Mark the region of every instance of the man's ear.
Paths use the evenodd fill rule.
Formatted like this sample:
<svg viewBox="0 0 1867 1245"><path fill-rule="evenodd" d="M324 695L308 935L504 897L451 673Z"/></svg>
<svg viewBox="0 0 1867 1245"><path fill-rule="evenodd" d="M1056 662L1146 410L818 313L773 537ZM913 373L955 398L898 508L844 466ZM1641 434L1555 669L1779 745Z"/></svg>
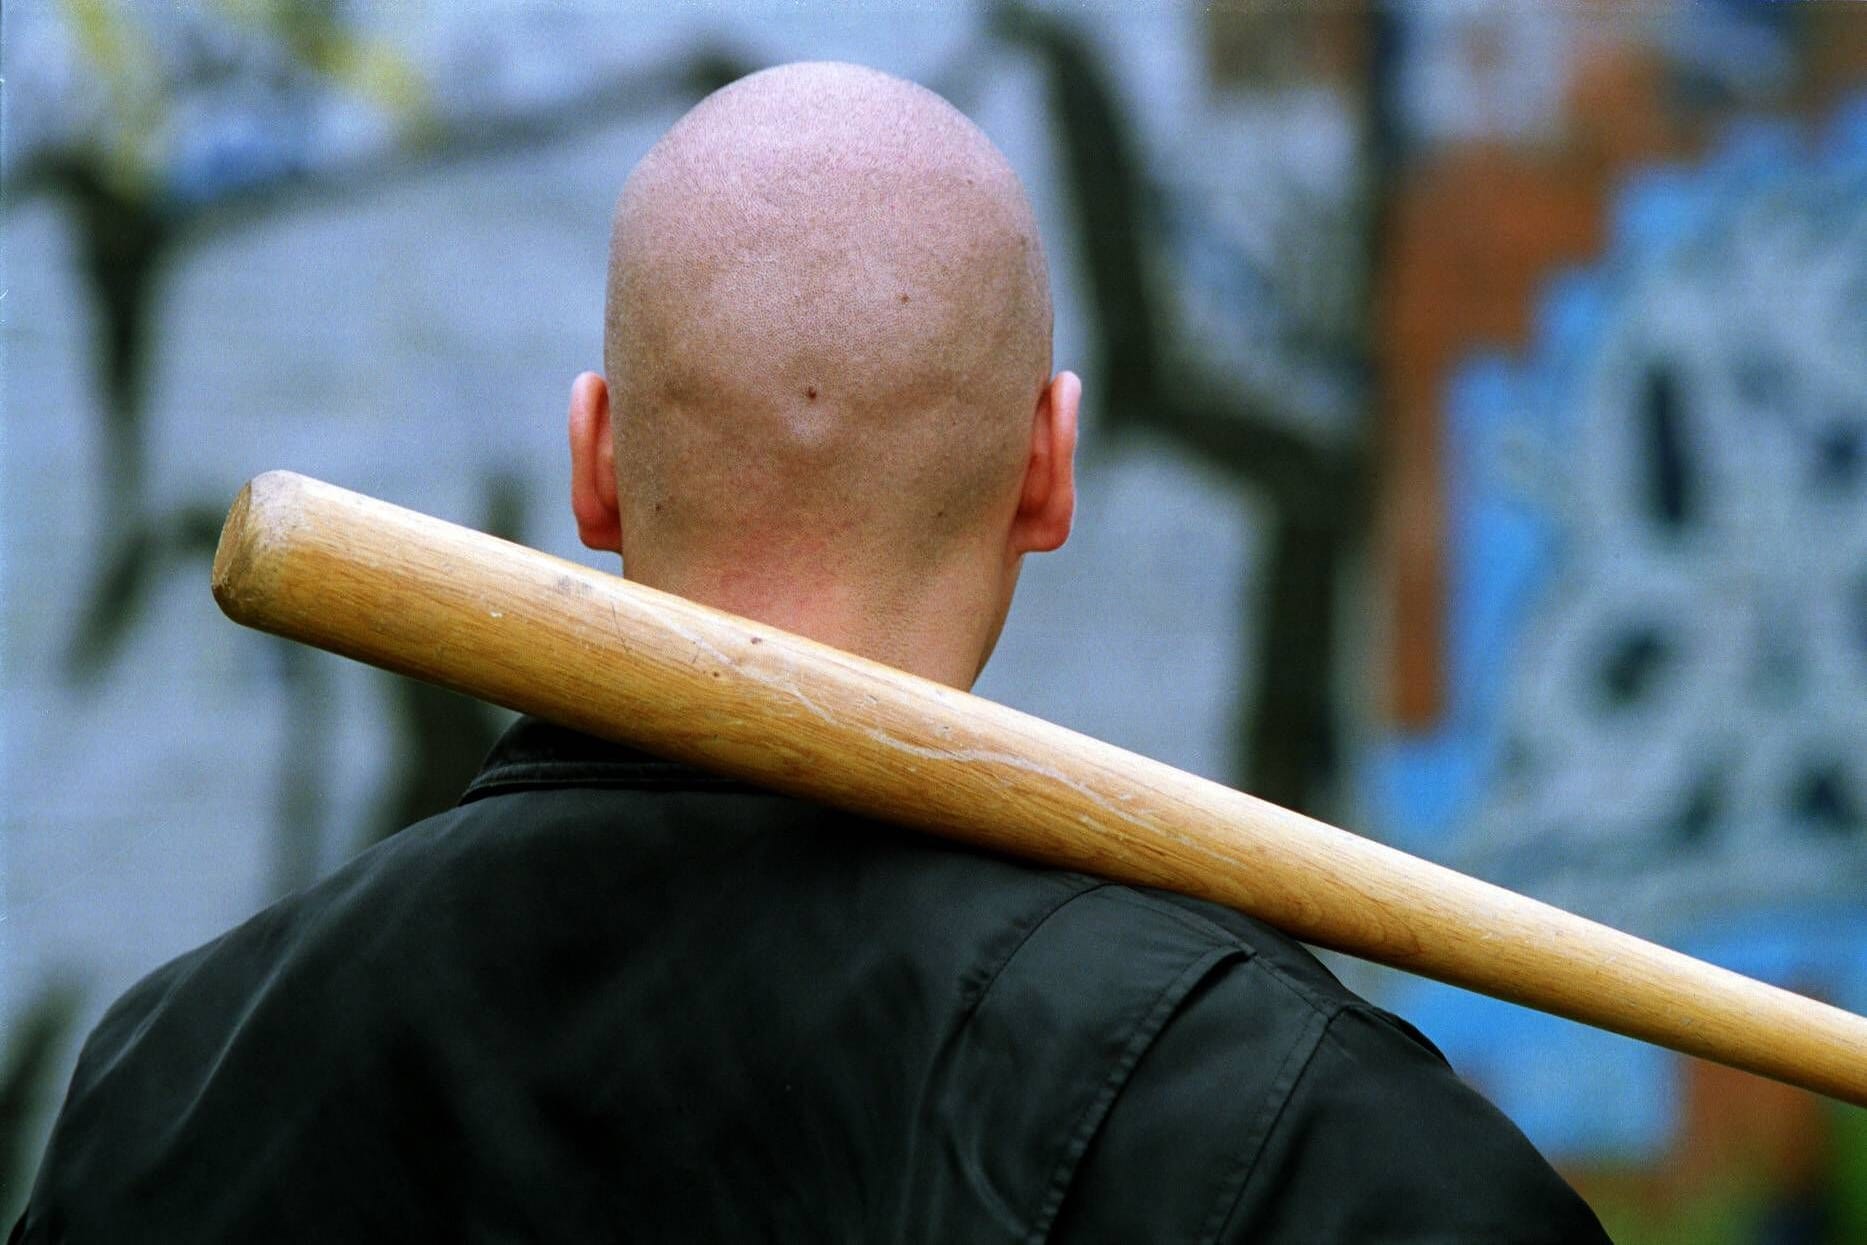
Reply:
<svg viewBox="0 0 1867 1245"><path fill-rule="evenodd" d="M621 553L621 528L614 458L614 447L606 379L593 372L583 372L573 382L569 406L568 425L571 465L571 501L580 539L590 549Z"/></svg>
<svg viewBox="0 0 1867 1245"><path fill-rule="evenodd" d="M1018 508L1010 531L1012 554L1052 551L1064 544L1071 530L1075 498L1074 463L1081 384L1076 374L1066 371L1058 373L1039 395L1032 422L1031 447Z"/></svg>

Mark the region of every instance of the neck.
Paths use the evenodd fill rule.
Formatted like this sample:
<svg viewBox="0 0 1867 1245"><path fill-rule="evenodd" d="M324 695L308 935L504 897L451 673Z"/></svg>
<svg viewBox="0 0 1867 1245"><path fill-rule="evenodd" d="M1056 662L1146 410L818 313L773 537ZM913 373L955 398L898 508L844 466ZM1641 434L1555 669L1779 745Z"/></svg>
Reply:
<svg viewBox="0 0 1867 1245"><path fill-rule="evenodd" d="M675 567L644 565L641 558L624 570L627 578L733 614L752 619L965 691L972 686L995 643L1017 570L1013 565L999 583L972 567L947 567L907 583L887 584L816 574L691 565Z"/></svg>

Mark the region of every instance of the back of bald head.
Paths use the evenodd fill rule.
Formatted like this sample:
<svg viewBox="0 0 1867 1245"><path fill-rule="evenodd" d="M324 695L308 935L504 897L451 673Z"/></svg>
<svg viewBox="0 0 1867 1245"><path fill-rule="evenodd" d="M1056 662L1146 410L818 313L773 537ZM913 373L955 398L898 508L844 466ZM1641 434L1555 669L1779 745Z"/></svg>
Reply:
<svg viewBox="0 0 1867 1245"><path fill-rule="evenodd" d="M699 560L748 561L793 573L805 562L829 575L914 574L1010 512L1028 452L1032 413L1049 372L1051 315L1044 261L1031 211L1013 170L980 130L933 92L856 65L792 64L755 74L714 93L680 120L638 165L621 192L611 244L605 350L615 432L626 573Z"/></svg>

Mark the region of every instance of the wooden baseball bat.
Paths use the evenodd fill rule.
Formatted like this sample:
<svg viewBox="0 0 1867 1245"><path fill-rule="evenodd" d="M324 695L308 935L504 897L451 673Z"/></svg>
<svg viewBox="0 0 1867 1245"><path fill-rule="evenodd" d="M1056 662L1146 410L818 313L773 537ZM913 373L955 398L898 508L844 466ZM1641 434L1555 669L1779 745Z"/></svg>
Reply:
<svg viewBox="0 0 1867 1245"><path fill-rule="evenodd" d="M1065 868L1181 892L1241 909L1308 941L1867 1106L1867 1019L1710 965L981 698L588 568L292 473L272 471L249 482L232 507L213 564L214 597L233 620L773 789Z"/></svg>

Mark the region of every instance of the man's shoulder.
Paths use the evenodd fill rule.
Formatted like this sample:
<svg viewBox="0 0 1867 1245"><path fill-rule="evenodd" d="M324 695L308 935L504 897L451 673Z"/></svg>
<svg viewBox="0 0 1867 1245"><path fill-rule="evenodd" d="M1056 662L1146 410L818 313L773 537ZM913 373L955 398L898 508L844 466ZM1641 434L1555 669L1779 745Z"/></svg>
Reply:
<svg viewBox="0 0 1867 1245"><path fill-rule="evenodd" d="M1292 1082L1339 1011L1364 1005L1305 949L1257 920L1172 895L1068 874L1072 884L1019 930L1015 943L987 971L943 1048L929 1088L930 1124L961 1175L980 1189L1021 1191L1021 1233L1075 1240L1191 1240L1213 1194L1208 1179L1187 1180L1188 1167L1216 1173L1251 1164L1244 1133L1265 1131L1290 1096Z"/></svg>
<svg viewBox="0 0 1867 1245"><path fill-rule="evenodd" d="M1350 992L1305 947L1248 916L1174 894L1110 891L1154 930L1180 924L1211 950L1123 1079L1120 1094L1087 1147L1056 1226L1061 1237L1086 1240L1317 1241L1604 1242L1592 1213L1508 1119L1453 1071L1436 1047L1411 1024Z"/></svg>
<svg viewBox="0 0 1867 1245"><path fill-rule="evenodd" d="M139 1214L151 1210L156 1171L230 1171L263 1150L281 1164L316 1153L325 1186L378 1180L414 1206L416 1175L459 1193L467 1176L337 1157L379 1152L381 1136L430 1115L515 1161L543 1144L510 1126L510 1102L553 1099L573 1082L582 1101L628 1105L582 1124L612 1149L698 1156L751 1147L774 1171L834 1136L851 1162L900 1187L901 1222L923 1225L925 1239L989 1239L985 1226L1068 1226L1068 1239L1120 1239L1127 1212L1149 1227L1130 1239L1219 1239L1166 1224L1258 1222L1289 1199L1256 1200L1335 1163L1320 1133L1397 1148L1375 1124L1457 1125L1437 1146L1483 1148L1498 1128L1421 1037L1350 993L1303 947L1257 920L1206 903L1009 860L786 798L732 788L607 789L600 784L509 788L404 831L321 883L156 972L116 1006L91 1041L61 1125L59 1182L95 1190L140 1175ZM733 1094L700 1094L686 1081L698 1040L744 1083ZM279 1172L253 1171L251 1206L270 1205ZM682 1024L642 1024L677 1000ZM621 1196L593 1167L588 1186Z"/></svg>

